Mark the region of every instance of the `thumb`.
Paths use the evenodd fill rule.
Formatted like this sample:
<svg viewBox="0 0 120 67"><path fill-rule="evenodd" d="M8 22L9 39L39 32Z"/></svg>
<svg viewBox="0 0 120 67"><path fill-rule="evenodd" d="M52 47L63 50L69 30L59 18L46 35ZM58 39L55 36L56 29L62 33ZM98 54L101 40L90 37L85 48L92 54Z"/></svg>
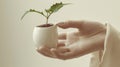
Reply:
<svg viewBox="0 0 120 67"><path fill-rule="evenodd" d="M76 28L80 29L81 26L84 21L69 21L65 22L61 22L56 25L59 26L59 27L64 29L69 28Z"/></svg>

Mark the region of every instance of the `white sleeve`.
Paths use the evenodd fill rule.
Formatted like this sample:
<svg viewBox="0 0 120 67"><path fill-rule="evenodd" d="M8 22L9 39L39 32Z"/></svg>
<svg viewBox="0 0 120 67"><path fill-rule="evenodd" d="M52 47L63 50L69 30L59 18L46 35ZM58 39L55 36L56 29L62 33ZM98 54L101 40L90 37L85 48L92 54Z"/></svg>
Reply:
<svg viewBox="0 0 120 67"><path fill-rule="evenodd" d="M120 33L116 30L109 24L107 22L107 27L105 39L104 46L104 50L97 51L93 53L93 55L91 59L90 67L120 67Z"/></svg>
<svg viewBox="0 0 120 67"><path fill-rule="evenodd" d="M101 58L100 65L99 67L120 67L120 35L118 31L113 28L110 24L107 24L107 28L105 40L104 45L104 49L103 54Z"/></svg>

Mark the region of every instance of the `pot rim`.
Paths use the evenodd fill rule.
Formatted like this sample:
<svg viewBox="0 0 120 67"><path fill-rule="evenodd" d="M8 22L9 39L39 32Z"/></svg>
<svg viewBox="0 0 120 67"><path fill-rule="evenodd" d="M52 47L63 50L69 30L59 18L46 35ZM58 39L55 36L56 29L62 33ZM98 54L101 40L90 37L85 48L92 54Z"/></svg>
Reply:
<svg viewBox="0 0 120 67"><path fill-rule="evenodd" d="M45 27L40 27L40 25L35 26L35 28L51 28L57 26L56 24L51 24L51 26ZM41 25L42 25L42 24L41 23ZM43 25L44 25L44 24L43 23Z"/></svg>

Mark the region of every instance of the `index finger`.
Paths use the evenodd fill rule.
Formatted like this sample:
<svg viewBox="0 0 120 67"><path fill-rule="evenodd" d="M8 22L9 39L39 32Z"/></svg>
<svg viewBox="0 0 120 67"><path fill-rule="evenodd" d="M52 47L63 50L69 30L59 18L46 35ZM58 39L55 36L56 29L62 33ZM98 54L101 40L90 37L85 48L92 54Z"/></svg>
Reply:
<svg viewBox="0 0 120 67"><path fill-rule="evenodd" d="M67 21L65 22L61 22L57 24L58 26L65 29L68 28L78 28L79 29L84 22L85 21Z"/></svg>

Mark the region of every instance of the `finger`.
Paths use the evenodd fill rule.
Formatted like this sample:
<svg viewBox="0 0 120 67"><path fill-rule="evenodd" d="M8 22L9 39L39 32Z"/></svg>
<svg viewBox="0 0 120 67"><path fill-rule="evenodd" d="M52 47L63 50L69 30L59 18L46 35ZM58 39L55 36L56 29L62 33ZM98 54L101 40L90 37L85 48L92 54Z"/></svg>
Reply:
<svg viewBox="0 0 120 67"><path fill-rule="evenodd" d="M70 52L71 51L67 48L60 48L58 49L51 49L52 54L56 56L56 58L64 60L68 58L68 57L63 54L65 54Z"/></svg>
<svg viewBox="0 0 120 67"><path fill-rule="evenodd" d="M84 22L85 21L69 21L65 22L62 22L57 24L58 26L65 29L68 28L78 28L79 29Z"/></svg>
<svg viewBox="0 0 120 67"><path fill-rule="evenodd" d="M53 48L52 50L51 48L51 52L56 58L61 59L63 59L63 57L61 57L60 53L59 55L59 51Z"/></svg>
<svg viewBox="0 0 120 67"><path fill-rule="evenodd" d="M38 47L37 52L38 52L43 55L47 57L49 57L54 58L54 57L50 51L50 48L44 46L39 48Z"/></svg>
<svg viewBox="0 0 120 67"><path fill-rule="evenodd" d="M65 38L66 40L66 33L62 33L58 35L58 39L64 40Z"/></svg>
<svg viewBox="0 0 120 67"><path fill-rule="evenodd" d="M57 46L57 48L65 46L65 44L66 40L59 40Z"/></svg>

